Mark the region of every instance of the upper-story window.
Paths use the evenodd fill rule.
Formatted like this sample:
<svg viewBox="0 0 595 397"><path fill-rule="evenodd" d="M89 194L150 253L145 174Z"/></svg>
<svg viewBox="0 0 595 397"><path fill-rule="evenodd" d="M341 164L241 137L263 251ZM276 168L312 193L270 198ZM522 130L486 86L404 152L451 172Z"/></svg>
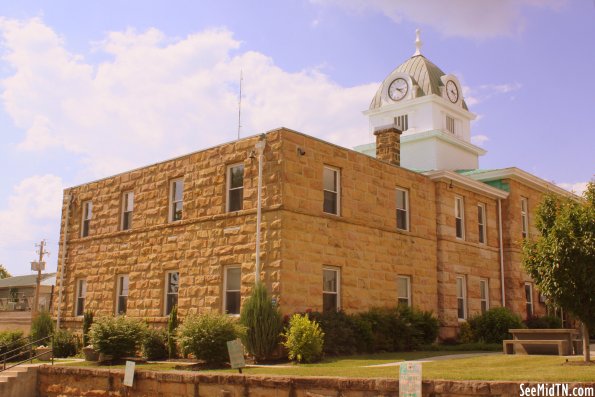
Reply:
<svg viewBox="0 0 595 397"><path fill-rule="evenodd" d="M340 213L340 170L336 168L328 166L324 166L323 175L323 186L324 196L323 211L330 214L339 215Z"/></svg>
<svg viewBox="0 0 595 397"><path fill-rule="evenodd" d="M224 309L225 313L236 315L240 313L241 293L241 270L240 266L229 266L225 268L224 279Z"/></svg>
<svg viewBox="0 0 595 397"><path fill-rule="evenodd" d="M455 197L455 220L456 234L456 238L460 239L464 239L465 234L464 225L464 201L462 197Z"/></svg>
<svg viewBox="0 0 595 397"><path fill-rule="evenodd" d="M406 113L405 115L401 115L394 118L394 123L397 128L403 132L408 130L408 116Z"/></svg>
<svg viewBox="0 0 595 397"><path fill-rule="evenodd" d="M397 282L398 304L406 305L407 306L411 306L411 276L399 276Z"/></svg>
<svg viewBox="0 0 595 397"><path fill-rule="evenodd" d="M178 303L179 279L179 272L174 271L166 273L165 305L165 315L169 315L175 305L176 307Z"/></svg>
<svg viewBox="0 0 595 397"><path fill-rule="evenodd" d="M489 310L489 284L488 279L480 279L480 296L481 312L482 314Z"/></svg>
<svg viewBox="0 0 595 397"><path fill-rule="evenodd" d="M129 275L119 275L117 283L117 295L116 310L116 314L120 315L122 314L126 314L127 308L127 304L129 289Z"/></svg>
<svg viewBox="0 0 595 397"><path fill-rule="evenodd" d="M521 197L521 218L522 236L523 238L527 238L529 230L528 217L528 199L523 197Z"/></svg>
<svg viewBox="0 0 595 397"><path fill-rule="evenodd" d="M85 201L82 206L82 210L83 210L82 214L81 237L85 237L89 235L90 228L90 224L92 217L92 202L90 201Z"/></svg>
<svg viewBox="0 0 595 397"><path fill-rule="evenodd" d="M227 207L227 212L237 211L243 209L243 200L244 178L244 164L235 164L237 165L232 165L227 168L227 199L226 203Z"/></svg>
<svg viewBox="0 0 595 397"><path fill-rule="evenodd" d="M452 117L448 115L446 115L446 130L451 133L454 134L456 134L456 120Z"/></svg>
<svg viewBox="0 0 595 397"><path fill-rule="evenodd" d="M458 319L463 320L467 318L467 299L466 280L465 276L457 276L456 279L457 304L457 313Z"/></svg>
<svg viewBox="0 0 595 397"><path fill-rule="evenodd" d="M170 185L170 193L169 214L169 218L170 222L177 221L182 219L183 211L183 195L184 183L182 178L171 180Z"/></svg>
<svg viewBox="0 0 595 397"><path fill-rule="evenodd" d="M398 188L396 190L396 208L396 214L397 228L401 230L409 230L409 202L408 191L404 189Z"/></svg>
<svg viewBox="0 0 595 397"><path fill-rule="evenodd" d="M486 240L486 211L485 204L479 202L478 207L478 237L479 243L485 244Z"/></svg>
<svg viewBox="0 0 595 397"><path fill-rule="evenodd" d="M77 279L76 296L76 301L75 316L81 316L84 314L85 306L85 302L87 291L87 283L85 279Z"/></svg>
<svg viewBox="0 0 595 397"><path fill-rule="evenodd" d="M340 304L340 272L338 268L325 267L323 270L323 312L331 311L335 311L339 310Z"/></svg>
<svg viewBox="0 0 595 397"><path fill-rule="evenodd" d="M122 198L122 213L121 226L121 230L127 230L132 228L132 217L134 205L134 194L131 190L131 192L127 192L123 193Z"/></svg>

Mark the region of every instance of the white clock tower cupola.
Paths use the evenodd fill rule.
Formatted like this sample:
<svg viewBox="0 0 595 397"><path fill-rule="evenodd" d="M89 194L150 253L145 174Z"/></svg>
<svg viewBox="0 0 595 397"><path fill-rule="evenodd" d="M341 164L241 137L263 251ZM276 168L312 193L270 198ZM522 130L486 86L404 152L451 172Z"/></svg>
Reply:
<svg viewBox="0 0 595 397"><path fill-rule="evenodd" d="M392 125L403 131L401 138L401 166L412 169L423 170L443 170L474 169L478 168L478 157L485 154L485 150L472 144L470 140L470 123L476 116L469 111L463 97L461 84L456 76L445 73L421 54L422 43L417 29L416 34L416 50L412 57L399 66L387 76L378 89L368 110L363 113L368 116L372 130Z"/></svg>

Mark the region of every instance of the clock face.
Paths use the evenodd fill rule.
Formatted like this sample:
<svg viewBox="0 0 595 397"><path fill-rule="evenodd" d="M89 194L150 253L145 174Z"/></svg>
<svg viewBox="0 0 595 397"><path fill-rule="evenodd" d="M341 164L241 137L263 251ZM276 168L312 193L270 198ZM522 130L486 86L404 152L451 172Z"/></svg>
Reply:
<svg viewBox="0 0 595 397"><path fill-rule="evenodd" d="M390 85L388 91L389 96L392 100L397 101L403 99L406 95L408 91L408 85L406 80L402 78L396 78Z"/></svg>
<svg viewBox="0 0 595 397"><path fill-rule="evenodd" d="M458 101L459 95L458 89L455 83L451 80L449 80L446 84L446 86L447 96L452 103L456 103Z"/></svg>

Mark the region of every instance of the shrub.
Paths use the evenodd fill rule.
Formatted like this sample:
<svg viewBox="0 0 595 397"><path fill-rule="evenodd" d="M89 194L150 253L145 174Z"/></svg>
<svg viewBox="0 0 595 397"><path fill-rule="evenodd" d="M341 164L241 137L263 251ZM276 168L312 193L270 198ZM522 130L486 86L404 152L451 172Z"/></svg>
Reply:
<svg viewBox="0 0 595 397"><path fill-rule="evenodd" d="M199 360L203 360L209 364L219 365L228 361L227 341L234 340L241 336L242 332L241 327L226 315L206 313L187 317L178 330L178 341L182 350L183 354L191 353Z"/></svg>
<svg viewBox="0 0 595 397"><path fill-rule="evenodd" d="M29 340L23 339L23 331L16 330L14 331L0 331L0 355L19 348L20 348L29 342L27 341ZM13 359L16 361L26 358L25 356L26 354L28 358L28 350L25 349L20 356L18 351L11 353L10 356L17 356Z"/></svg>
<svg viewBox="0 0 595 397"><path fill-rule="evenodd" d="M289 326L285 334L286 340L284 344L288 351L288 355L289 359L307 363L318 361L322 358L324 338L324 334L318 323L309 319L307 315L294 314L289 321Z"/></svg>
<svg viewBox="0 0 595 397"><path fill-rule="evenodd" d="M410 329L403 318L399 314L399 309L395 308L377 307L371 309L367 312L361 313L361 317L370 323L372 330L372 350L375 352L390 352L403 350L408 346L410 338Z"/></svg>
<svg viewBox="0 0 595 397"><path fill-rule="evenodd" d="M463 344L470 344L474 343L477 339L471 327L468 322L463 322L460 326L458 338L458 341Z"/></svg>
<svg viewBox="0 0 595 397"><path fill-rule="evenodd" d="M94 349L103 354L112 356L114 360L128 356L134 356L141 344L146 332L146 324L139 320L128 318L124 316L116 317L104 317L94 322L90 329L89 335L91 344L93 345Z"/></svg>
<svg viewBox="0 0 595 397"><path fill-rule="evenodd" d="M547 316L539 317L535 316L530 318L525 321L527 328L534 329L551 329L562 328L562 323L561 319L555 316L549 316L545 315Z"/></svg>
<svg viewBox="0 0 595 397"><path fill-rule="evenodd" d="M488 310L483 314L472 317L468 321L472 331L476 339L476 341L488 343L502 343L502 340L511 338L511 336L508 332L509 329L518 328L523 328L523 324L520 317L506 308L499 307Z"/></svg>
<svg viewBox="0 0 595 397"><path fill-rule="evenodd" d="M70 332L66 330L58 330L54 335L52 343L52 346L54 357L60 358L71 357L76 355L78 350L79 339L75 335Z"/></svg>
<svg viewBox="0 0 595 397"><path fill-rule="evenodd" d="M83 315L83 346L85 347L89 345L89 333L91 326L93 323L94 316L93 312L89 311L85 311Z"/></svg>
<svg viewBox="0 0 595 397"><path fill-rule="evenodd" d="M398 306L399 316L405 320L406 324L410 329L409 334L410 338L407 343L409 349L414 349L425 344L430 344L436 341L439 331L439 321L433 316L432 312L419 310L402 305Z"/></svg>
<svg viewBox="0 0 595 397"><path fill-rule="evenodd" d="M369 353L373 352L373 332L371 323L364 318L359 314L349 315L349 319L351 323L351 326L356 337L355 343L358 353Z"/></svg>
<svg viewBox="0 0 595 397"><path fill-rule="evenodd" d="M31 341L34 342L52 335L54 330L54 326L53 321L48 311L43 310L32 320L31 327ZM49 345L50 341L48 340L37 342L38 345Z"/></svg>
<svg viewBox="0 0 595 397"><path fill-rule="evenodd" d="M149 360L161 360L166 358L169 356L168 343L168 336L166 332L162 330L152 328L147 331L142 345L143 355ZM175 347L175 341L174 344Z"/></svg>
<svg viewBox="0 0 595 397"><path fill-rule="evenodd" d="M177 357L177 348L175 336L176 336L176 330L179 324L177 316L177 304L172 309L170 313L168 318L167 333L166 335L167 341L168 357L171 359Z"/></svg>
<svg viewBox="0 0 595 397"><path fill-rule="evenodd" d="M309 318L319 324L321 329L324 333L324 340L323 349L325 354L334 355L348 355L358 352L358 348L357 339L358 335L355 331L356 326L353 319L342 311L330 311L326 312L314 312L308 313Z"/></svg>
<svg viewBox="0 0 595 397"><path fill-rule="evenodd" d="M283 321L277 305L271 301L268 295L267 290L263 283L258 283L253 289L250 297L245 301L241 311L240 322L246 329L244 340L244 344L248 352L255 357L256 361L261 361L269 359L279 343L281 333L283 329Z"/></svg>

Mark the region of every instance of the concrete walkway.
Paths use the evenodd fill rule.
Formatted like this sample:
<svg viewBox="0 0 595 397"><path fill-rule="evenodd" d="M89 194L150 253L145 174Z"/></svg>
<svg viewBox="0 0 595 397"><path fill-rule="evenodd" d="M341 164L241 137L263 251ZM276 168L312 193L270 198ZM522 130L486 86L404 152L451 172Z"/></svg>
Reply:
<svg viewBox="0 0 595 397"><path fill-rule="evenodd" d="M445 360L456 359L470 358L475 357L493 355L499 355L503 353L497 352L486 352L484 353L467 353L461 354L443 355L418 359L409 361L424 362L428 362ZM368 368L381 367L389 367L400 366L404 361L394 362L388 363L363 366Z"/></svg>

